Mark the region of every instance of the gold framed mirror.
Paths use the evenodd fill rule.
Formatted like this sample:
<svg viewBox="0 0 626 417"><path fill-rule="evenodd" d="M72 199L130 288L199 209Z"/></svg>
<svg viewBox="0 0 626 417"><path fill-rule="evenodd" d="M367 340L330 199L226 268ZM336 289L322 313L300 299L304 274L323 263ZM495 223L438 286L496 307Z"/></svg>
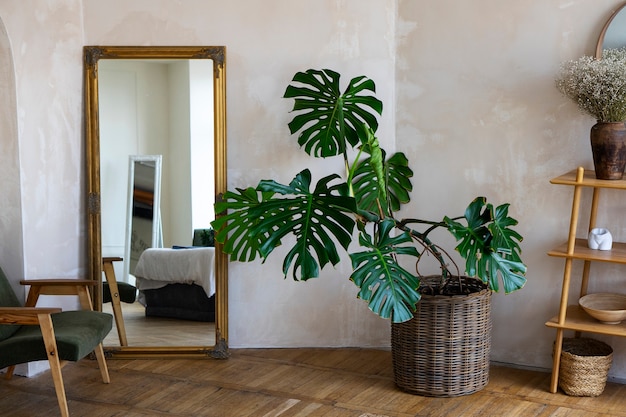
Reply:
<svg viewBox="0 0 626 417"><path fill-rule="evenodd" d="M226 191L226 67L225 46L86 46L83 51L84 66L85 122L86 133L88 270L90 278L99 282L92 295L95 308L110 312L115 315L114 340L105 339L105 350L110 357L157 357L186 356L224 358L228 356L228 269L228 261L219 244L198 244L198 236L207 234L215 200ZM146 249L152 257L144 261L144 266L151 266L155 255L168 267L144 268L135 277L125 272L123 246L128 244L127 218L123 218L128 196L141 191L127 189L128 160L145 154L158 154L162 157L160 207L154 218L159 220L159 247ZM139 289L141 282L161 279L153 271L170 270L172 265L188 268L191 264L200 266L195 270L174 271L171 275L182 275L182 282L165 281L160 288ZM185 311L192 299L196 301L201 313ZM194 290L194 294L165 292L175 287L185 291ZM181 328L190 333L175 336L173 341L166 340ZM154 331L141 326L147 323L159 323ZM210 274L211 281L200 283L195 278L203 279ZM135 337L140 333L148 333L143 340ZM150 296L152 291L159 291L160 296ZM168 303L170 298L175 300L172 308ZM190 263L190 257L202 259Z"/></svg>

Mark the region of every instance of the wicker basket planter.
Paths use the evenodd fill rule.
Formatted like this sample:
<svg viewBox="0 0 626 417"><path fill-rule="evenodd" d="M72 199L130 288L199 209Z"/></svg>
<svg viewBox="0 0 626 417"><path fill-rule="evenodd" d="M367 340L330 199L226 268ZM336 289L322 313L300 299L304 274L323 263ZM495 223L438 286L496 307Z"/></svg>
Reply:
<svg viewBox="0 0 626 417"><path fill-rule="evenodd" d="M567 394L573 396L587 396L594 397L600 395L604 390L606 384L608 373L612 363L613 349L605 343L591 338L564 338L559 373L559 387Z"/></svg>
<svg viewBox="0 0 626 417"><path fill-rule="evenodd" d="M400 389L414 394L437 397L452 397L470 394L479 391L487 385L489 378L489 366L491 342L491 291L478 279L464 278L477 292L460 296L423 295L413 319L406 323L392 323L392 353L395 383ZM422 285L428 285L428 278L422 278Z"/></svg>

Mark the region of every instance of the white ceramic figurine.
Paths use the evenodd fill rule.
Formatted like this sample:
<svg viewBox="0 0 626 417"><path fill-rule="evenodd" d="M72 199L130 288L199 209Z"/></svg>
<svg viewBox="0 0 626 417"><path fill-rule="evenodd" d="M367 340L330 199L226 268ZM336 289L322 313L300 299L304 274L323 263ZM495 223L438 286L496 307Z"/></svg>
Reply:
<svg viewBox="0 0 626 417"><path fill-rule="evenodd" d="M588 241L588 245L590 249L607 250L611 250L612 246L612 236L609 230L605 228L594 228L589 232Z"/></svg>

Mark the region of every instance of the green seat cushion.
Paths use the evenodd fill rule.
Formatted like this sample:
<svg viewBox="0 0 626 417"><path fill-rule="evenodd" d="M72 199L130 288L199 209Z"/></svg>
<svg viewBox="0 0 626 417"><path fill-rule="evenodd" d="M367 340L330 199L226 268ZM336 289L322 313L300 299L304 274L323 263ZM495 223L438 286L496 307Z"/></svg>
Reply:
<svg viewBox="0 0 626 417"><path fill-rule="evenodd" d="M60 360L78 361L93 351L96 346L105 338L112 328L112 315L99 312L81 310L83 311L69 311L53 314L52 318L59 356ZM39 325L24 325L10 337L0 342L0 369L12 365L40 360L47 360L47 355Z"/></svg>
<svg viewBox="0 0 626 417"><path fill-rule="evenodd" d="M124 282L117 282L118 289L120 301L128 303L134 303L136 299L137 291L136 287ZM103 303L107 303L112 301L111 296L109 284L107 282L103 282Z"/></svg>

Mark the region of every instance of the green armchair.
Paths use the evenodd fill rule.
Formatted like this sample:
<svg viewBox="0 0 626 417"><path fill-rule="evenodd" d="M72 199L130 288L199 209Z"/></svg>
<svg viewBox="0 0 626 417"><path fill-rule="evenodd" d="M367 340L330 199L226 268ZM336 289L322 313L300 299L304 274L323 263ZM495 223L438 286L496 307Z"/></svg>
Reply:
<svg viewBox="0 0 626 417"><path fill-rule="evenodd" d="M112 328L112 318L110 314L92 311L88 288L95 281L66 279L60 280L49 280L21 281L22 284L31 285L28 298L26 303L27 307L21 307L20 303L12 289L4 272L0 268L0 369L8 368L6 374L7 380L12 377L14 365L48 359L61 414L64 417L69 415L61 371L61 367L69 361L78 361L94 351L97 359L103 381L108 384L110 380L102 346L102 341ZM72 295L79 295L83 311L63 311L59 308L39 308L35 307L39 294Z"/></svg>

